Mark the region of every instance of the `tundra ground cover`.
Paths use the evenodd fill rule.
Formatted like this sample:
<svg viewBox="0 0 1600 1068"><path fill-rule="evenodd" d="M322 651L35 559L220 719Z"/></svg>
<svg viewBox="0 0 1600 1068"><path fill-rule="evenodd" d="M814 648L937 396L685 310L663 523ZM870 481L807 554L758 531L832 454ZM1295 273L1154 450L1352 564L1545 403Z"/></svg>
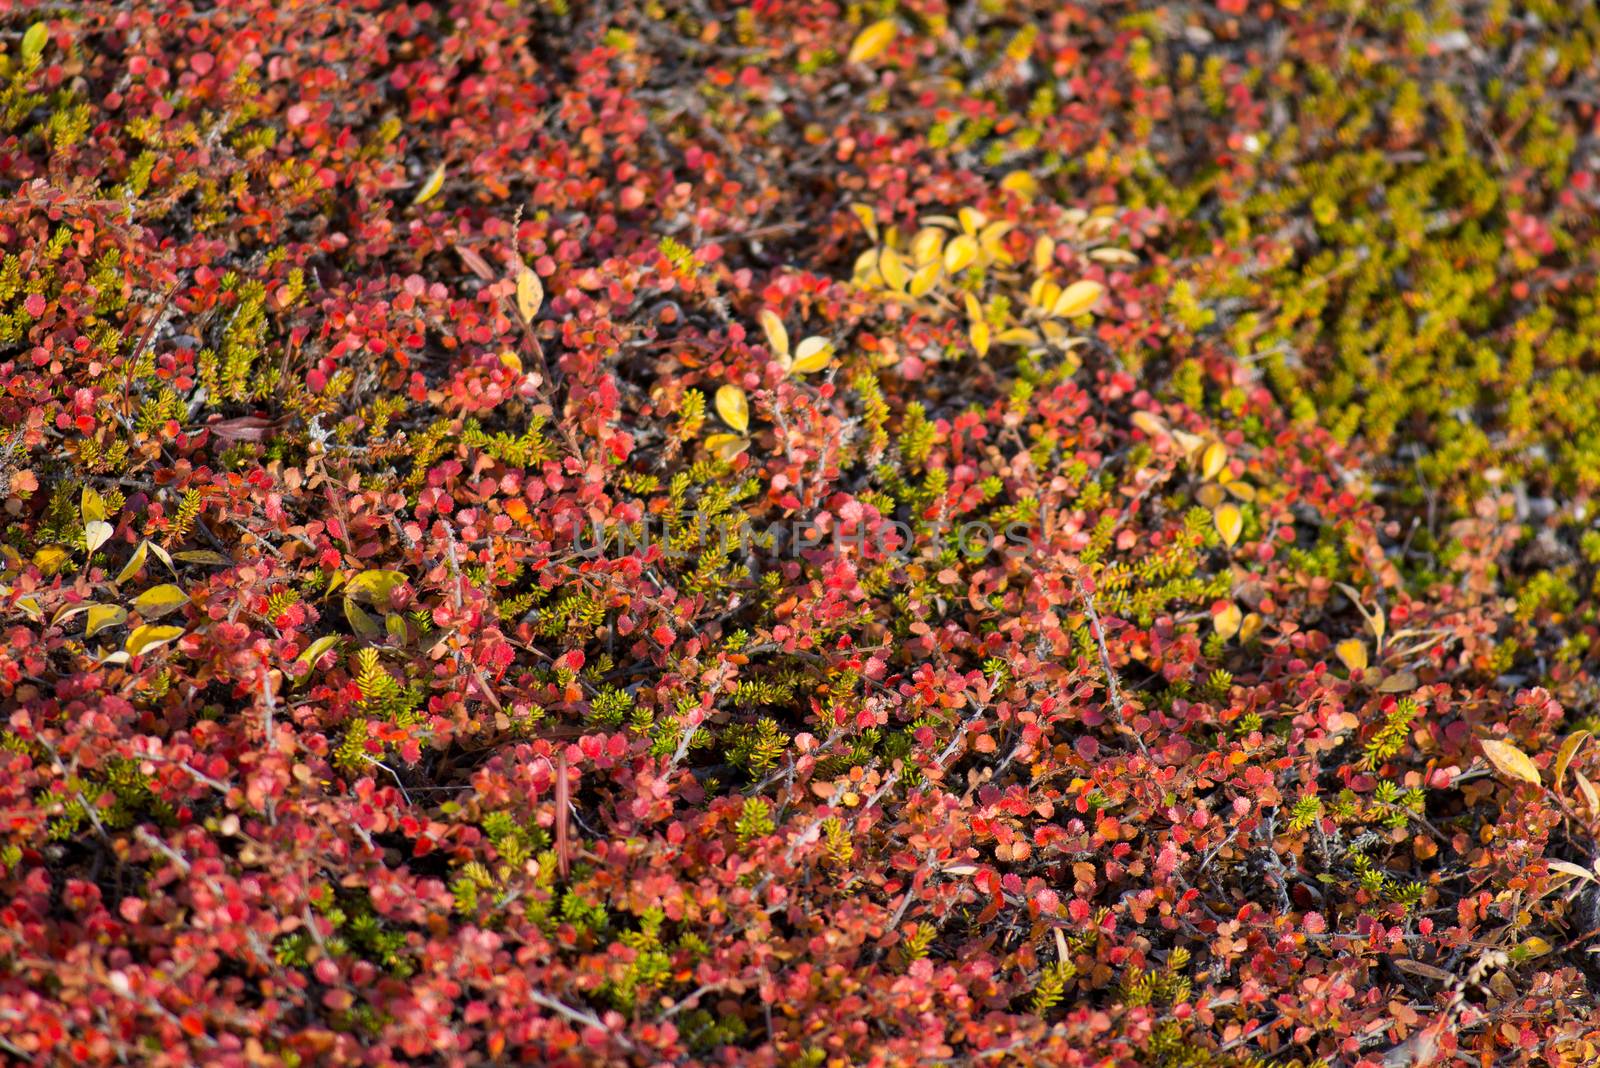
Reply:
<svg viewBox="0 0 1600 1068"><path fill-rule="evenodd" d="M0 628L0 1049L20 1064L1246 1065L1593 1064L1597 1055L1594 701L1597 285L1595 11L1585 4L1275 4L520 2L0 3Z"/></svg>

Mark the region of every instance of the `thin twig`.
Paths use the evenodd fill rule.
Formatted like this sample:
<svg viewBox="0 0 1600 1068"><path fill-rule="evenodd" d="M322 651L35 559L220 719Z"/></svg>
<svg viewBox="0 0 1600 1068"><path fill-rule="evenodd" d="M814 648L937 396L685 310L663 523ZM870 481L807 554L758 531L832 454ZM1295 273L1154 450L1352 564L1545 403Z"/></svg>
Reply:
<svg viewBox="0 0 1600 1068"><path fill-rule="evenodd" d="M1108 697L1119 727L1132 736L1144 757L1150 758L1151 754L1142 737L1127 724L1124 703L1117 675L1112 664L1108 648L1093 597L1081 575L1074 573L1077 590L1084 605L1098 652L1107 687Z"/></svg>

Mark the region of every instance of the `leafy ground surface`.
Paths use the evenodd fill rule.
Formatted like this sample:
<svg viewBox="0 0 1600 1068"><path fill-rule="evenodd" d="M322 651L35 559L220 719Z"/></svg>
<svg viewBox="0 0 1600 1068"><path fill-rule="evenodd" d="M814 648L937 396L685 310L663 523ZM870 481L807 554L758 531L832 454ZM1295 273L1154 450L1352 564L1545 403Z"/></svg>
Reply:
<svg viewBox="0 0 1600 1068"><path fill-rule="evenodd" d="M1600 1056L1595 685L1600 529L1598 14L1584 3L817 3L289 0L0 4L0 819L0 1048L18 1064L423 1065L1590 1065Z"/></svg>

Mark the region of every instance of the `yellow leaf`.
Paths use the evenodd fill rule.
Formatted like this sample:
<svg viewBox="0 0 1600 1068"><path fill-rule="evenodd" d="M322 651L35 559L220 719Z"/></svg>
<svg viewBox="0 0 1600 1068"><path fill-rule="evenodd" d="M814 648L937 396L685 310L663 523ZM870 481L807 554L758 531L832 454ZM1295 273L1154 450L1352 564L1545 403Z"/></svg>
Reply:
<svg viewBox="0 0 1600 1068"><path fill-rule="evenodd" d="M897 28L893 19L883 19L864 28L855 38L847 56L847 63L865 63L882 54L897 34Z"/></svg>
<svg viewBox="0 0 1600 1068"><path fill-rule="evenodd" d="M969 339L976 353L981 357L986 356L990 346L990 328L986 322L980 319L969 323Z"/></svg>
<svg viewBox="0 0 1600 1068"><path fill-rule="evenodd" d="M913 263L920 268L942 260L943 250L947 235L945 231L937 227L927 226L919 230L912 240L910 247L910 253Z"/></svg>
<svg viewBox="0 0 1600 1068"><path fill-rule="evenodd" d="M936 260L918 269L911 279L908 291L910 296L914 298L919 298L927 294L934 287L942 273L942 264Z"/></svg>
<svg viewBox="0 0 1600 1068"><path fill-rule="evenodd" d="M1225 493L1219 485L1214 483L1207 483L1200 488L1196 495L1197 502L1204 507L1214 509L1224 501Z"/></svg>
<svg viewBox="0 0 1600 1068"><path fill-rule="evenodd" d="M59 625L80 614L87 612L92 606L87 603L81 603L74 605L66 605L59 609L51 618L51 625Z"/></svg>
<svg viewBox="0 0 1600 1068"><path fill-rule="evenodd" d="M1073 318L1088 312L1097 304L1104 292L1104 288L1100 283L1090 280L1080 280L1064 288L1050 309L1054 316L1062 318Z"/></svg>
<svg viewBox="0 0 1600 1068"><path fill-rule="evenodd" d="M1242 532L1243 521L1242 514L1237 506L1229 503L1218 507L1214 515L1214 520L1217 531L1227 546L1231 547L1236 544Z"/></svg>
<svg viewBox="0 0 1600 1068"><path fill-rule="evenodd" d="M321 657L337 645L340 639L335 635L327 635L314 640L297 658L299 662L314 667Z"/></svg>
<svg viewBox="0 0 1600 1068"><path fill-rule="evenodd" d="M1009 173L1000 182L1001 188L1013 193L1025 202L1030 202L1037 196L1039 189L1038 182L1031 173L1025 170L1018 170Z"/></svg>
<svg viewBox="0 0 1600 1068"><path fill-rule="evenodd" d="M1575 782L1591 813L1600 813L1600 794L1581 771L1574 769L1573 774Z"/></svg>
<svg viewBox="0 0 1600 1068"><path fill-rule="evenodd" d="M741 435L721 433L707 436L705 443L707 448L725 462L730 462L736 457L747 449L749 445L749 439Z"/></svg>
<svg viewBox="0 0 1600 1068"><path fill-rule="evenodd" d="M1205 443L1204 439L1196 435L1180 430L1174 430L1173 435L1174 441L1180 446L1186 458L1192 459L1197 452L1201 450Z"/></svg>
<svg viewBox="0 0 1600 1068"><path fill-rule="evenodd" d="M522 373L523 367L521 360L514 352L506 351L499 354L499 361L502 366L518 374Z"/></svg>
<svg viewBox="0 0 1600 1068"><path fill-rule="evenodd" d="M1252 612L1246 615L1242 621L1238 635L1239 643L1244 644L1250 642L1260 631L1263 625L1263 618L1257 613Z"/></svg>
<svg viewBox="0 0 1600 1068"><path fill-rule="evenodd" d="M1548 941L1538 936L1528 936L1518 947L1522 955L1527 958L1543 956L1551 952L1553 948Z"/></svg>
<svg viewBox="0 0 1600 1068"><path fill-rule="evenodd" d="M1589 730L1577 730L1568 735L1561 745L1553 766L1552 790L1559 791L1569 765L1590 735Z"/></svg>
<svg viewBox="0 0 1600 1068"><path fill-rule="evenodd" d="M964 309L970 321L981 321L985 319L984 308L975 295L967 291L963 296Z"/></svg>
<svg viewBox="0 0 1600 1068"><path fill-rule="evenodd" d="M827 367L832 360L834 353L833 345L825 338L818 336L811 336L802 340L796 350L792 370L796 374L804 374L819 371Z"/></svg>
<svg viewBox="0 0 1600 1068"><path fill-rule="evenodd" d="M945 270L952 275L957 274L971 264L977 258L979 247L975 238L964 233L953 238L944 248L943 261Z"/></svg>
<svg viewBox="0 0 1600 1068"><path fill-rule="evenodd" d="M1353 638L1339 642L1335 648L1335 653L1348 670L1352 672L1364 671L1368 665L1368 654L1366 644L1359 639Z"/></svg>
<svg viewBox="0 0 1600 1068"><path fill-rule="evenodd" d="M405 620L403 616L397 613L390 613L385 616L384 624L387 635L401 645L407 644L408 636Z"/></svg>
<svg viewBox="0 0 1600 1068"><path fill-rule="evenodd" d="M1033 305L1048 313L1050 309L1060 294L1060 287L1054 282L1046 278L1041 278L1036 280L1030 288L1029 299Z"/></svg>
<svg viewBox="0 0 1600 1068"><path fill-rule="evenodd" d="M33 562L45 576L52 576L61 570L70 558L66 550L56 545L44 546L36 551L33 557Z"/></svg>
<svg viewBox="0 0 1600 1068"><path fill-rule="evenodd" d="M1529 757L1518 748L1508 743L1486 738L1480 742L1484 754L1495 769L1507 777L1541 786L1541 776L1537 767Z"/></svg>
<svg viewBox="0 0 1600 1068"><path fill-rule="evenodd" d="M86 485L81 492L80 514L84 524L97 521L104 521L109 517L103 497L92 488Z"/></svg>
<svg viewBox="0 0 1600 1068"><path fill-rule="evenodd" d="M537 274L531 269L524 268L517 277L516 298L519 313L525 322L531 321L541 308L544 297L544 288Z"/></svg>
<svg viewBox="0 0 1600 1068"><path fill-rule="evenodd" d="M445 163L440 163L416 194L413 202L413 206L420 206L433 198L442 190L446 173Z"/></svg>
<svg viewBox="0 0 1600 1068"><path fill-rule="evenodd" d="M1135 411L1130 421L1149 438L1166 438L1166 422L1153 411Z"/></svg>
<svg viewBox="0 0 1600 1068"><path fill-rule="evenodd" d="M1201 458L1201 474L1203 479L1209 481L1216 478L1223 469L1228 459L1228 453L1226 448L1221 442L1213 442L1205 448Z"/></svg>
<svg viewBox="0 0 1600 1068"><path fill-rule="evenodd" d="M1035 271L1041 274L1047 270L1054 261L1055 247L1055 242L1047 236L1040 236L1035 243L1032 258Z"/></svg>
<svg viewBox="0 0 1600 1068"><path fill-rule="evenodd" d="M1225 641L1229 640L1239 633L1242 625L1243 615L1237 605L1230 602L1224 609L1213 614L1213 623L1215 631L1218 637Z"/></svg>
<svg viewBox="0 0 1600 1068"><path fill-rule="evenodd" d="M999 333L995 339L999 343L1011 345L1036 345L1040 343L1041 339L1037 332L1026 328L1012 327Z"/></svg>
<svg viewBox="0 0 1600 1068"><path fill-rule="evenodd" d="M875 212L872 207L862 204L850 204L849 209L855 216L859 220L870 240L876 243L878 239L878 227Z"/></svg>
<svg viewBox="0 0 1600 1068"><path fill-rule="evenodd" d="M172 626L159 626L146 624L134 629L126 639L124 649L131 656L136 656L167 643L181 636L184 632L182 627Z"/></svg>
<svg viewBox="0 0 1600 1068"><path fill-rule="evenodd" d="M991 223L984 227L978 236L979 245L985 255L992 259L1001 259L1005 254L1001 243L1004 236L1014 228L1014 223L1002 220Z"/></svg>
<svg viewBox="0 0 1600 1068"><path fill-rule="evenodd" d="M787 358L789 354L789 338L783 321L777 314L769 309L763 309L758 315L758 320L764 332L769 348L773 355L787 366Z"/></svg>
<svg viewBox="0 0 1600 1068"><path fill-rule="evenodd" d="M189 598L181 588L172 584L163 584L146 591L134 600L133 607L146 620L158 618L181 607L189 602Z"/></svg>
<svg viewBox="0 0 1600 1068"><path fill-rule="evenodd" d="M29 595L17 599L15 606L20 609L31 619L37 622L42 620L43 616L42 608L35 597Z"/></svg>
<svg viewBox="0 0 1600 1068"><path fill-rule="evenodd" d="M150 542L139 542L139 546L128 559L128 563L124 564L122 570L117 572L117 585L121 585L129 579L139 573L139 569L144 565L144 558L150 555Z"/></svg>
<svg viewBox="0 0 1600 1068"><path fill-rule="evenodd" d="M879 249L875 247L866 250L857 257L852 269L852 279L857 285L868 286L872 284L875 276L878 276Z"/></svg>
<svg viewBox="0 0 1600 1068"><path fill-rule="evenodd" d="M369 569L361 572L350 578L346 587L346 596L366 600L381 606L387 605L393 592L407 581L405 574L397 570L377 569Z"/></svg>
<svg viewBox="0 0 1600 1068"><path fill-rule="evenodd" d="M1352 586L1341 582L1336 585L1350 600L1363 617L1381 649L1387 628L1386 618L1381 607L1369 610L1362 601L1361 592Z"/></svg>
<svg viewBox="0 0 1600 1068"><path fill-rule="evenodd" d="M899 254L886 246L880 252L878 259L878 270L888 288L897 291L903 291L906 287L909 277L907 270Z"/></svg>
<svg viewBox="0 0 1600 1068"><path fill-rule="evenodd" d="M128 617L127 611L120 606L103 604L97 604L90 607L86 618L85 638L91 637L103 629L122 624Z"/></svg>
<svg viewBox="0 0 1600 1068"><path fill-rule="evenodd" d="M1256 491L1254 487L1241 481L1229 481L1224 485L1227 492L1236 499L1247 502L1252 501L1256 498Z"/></svg>
<svg viewBox="0 0 1600 1068"><path fill-rule="evenodd" d="M84 533L87 553L92 554L102 546L112 537L114 530L110 524L102 520L95 520L84 525Z"/></svg>
<svg viewBox="0 0 1600 1068"><path fill-rule="evenodd" d="M962 229L969 235L976 237L980 228L984 225L986 218L981 212L969 207L963 207L958 212L958 220Z"/></svg>
<svg viewBox="0 0 1600 1068"><path fill-rule="evenodd" d="M748 432L749 422L749 412L746 394L741 388L732 384L724 384L715 394L715 404L718 412L725 423L741 434Z"/></svg>
<svg viewBox="0 0 1600 1068"><path fill-rule="evenodd" d="M146 541L144 545L148 547L149 551L157 556L157 557L170 572L176 576L176 570L173 564L172 556L162 547L153 543Z"/></svg>

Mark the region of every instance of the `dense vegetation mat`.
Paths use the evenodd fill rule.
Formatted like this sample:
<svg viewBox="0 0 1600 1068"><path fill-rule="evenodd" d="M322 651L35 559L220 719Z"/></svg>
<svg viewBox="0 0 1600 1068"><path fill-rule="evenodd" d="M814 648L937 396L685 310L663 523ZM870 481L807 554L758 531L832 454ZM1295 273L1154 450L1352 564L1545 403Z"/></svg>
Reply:
<svg viewBox="0 0 1600 1068"><path fill-rule="evenodd" d="M273 0L0 4L0 1044L14 1064L416 1065L1591 1065L1600 1057L1595 702L1600 465L1600 14L1565 2L896 3Z"/></svg>

